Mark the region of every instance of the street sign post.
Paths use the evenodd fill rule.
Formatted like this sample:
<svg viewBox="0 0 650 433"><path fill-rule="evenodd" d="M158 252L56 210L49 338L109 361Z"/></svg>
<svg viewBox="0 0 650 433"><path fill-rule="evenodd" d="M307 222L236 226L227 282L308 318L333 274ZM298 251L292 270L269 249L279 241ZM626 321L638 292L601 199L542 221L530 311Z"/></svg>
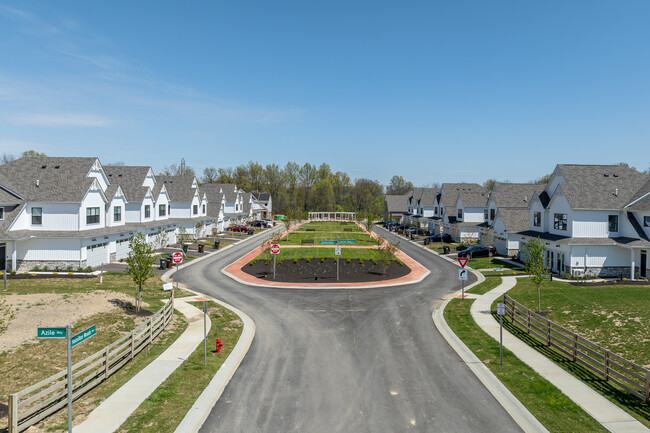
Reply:
<svg viewBox="0 0 650 433"><path fill-rule="evenodd" d="M464 257L459 257L457 259L461 266L461 268L465 268L465 266L467 263L469 259L470 258Z"/></svg>
<svg viewBox="0 0 650 433"><path fill-rule="evenodd" d="M500 329L500 365L502 365L503 350L502 339L503 321L503 317L506 313L505 308L505 304L503 303L498 303L497 306L497 315L499 315Z"/></svg>
<svg viewBox="0 0 650 433"><path fill-rule="evenodd" d="M90 338L96 334L96 327L97 326L93 325L81 332L73 336L72 335L71 341L70 343L72 348L84 341Z"/></svg>
<svg viewBox="0 0 650 433"><path fill-rule="evenodd" d="M174 264L175 262L176 268L176 273L180 272L179 271L179 264L182 263L183 259L183 255L181 252L177 252L172 255L172 260ZM179 275L175 275L176 285L176 289L178 290L179 279Z"/></svg>
<svg viewBox="0 0 650 433"><path fill-rule="evenodd" d="M44 339L62 339L67 338L66 327L37 327L37 338Z"/></svg>
<svg viewBox="0 0 650 433"><path fill-rule="evenodd" d="M272 244L270 248L270 251L273 256L273 278L275 281L276 277L276 258L277 256L280 252L280 246L277 244Z"/></svg>
<svg viewBox="0 0 650 433"><path fill-rule="evenodd" d="M207 300L203 300L204 321L204 367L207 366L207 326L206 322L207 318Z"/></svg>
<svg viewBox="0 0 650 433"><path fill-rule="evenodd" d="M461 282L461 299L465 299L464 292L464 283L468 278L468 272L466 269L462 268L459 271L458 276L459 274L459 279Z"/></svg>
<svg viewBox="0 0 650 433"><path fill-rule="evenodd" d="M337 281L339 281L339 257L341 254L341 248L338 244L335 248L335 252L337 268Z"/></svg>

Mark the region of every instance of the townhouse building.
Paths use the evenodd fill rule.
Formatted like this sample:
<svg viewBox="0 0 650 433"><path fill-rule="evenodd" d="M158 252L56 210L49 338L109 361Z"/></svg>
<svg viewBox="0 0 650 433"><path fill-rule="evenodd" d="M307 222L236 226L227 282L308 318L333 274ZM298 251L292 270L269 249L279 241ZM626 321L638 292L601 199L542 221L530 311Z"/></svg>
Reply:
<svg viewBox="0 0 650 433"><path fill-rule="evenodd" d="M528 229L520 233L521 241L525 242L532 238L540 238L545 242L547 267L553 272L563 274L627 278L648 278L647 254L650 249L650 187L649 176L624 165L583 165L559 164L542 192L533 198L529 206L529 220Z"/></svg>
<svg viewBox="0 0 650 433"><path fill-rule="evenodd" d="M406 194L402 195L386 195L384 202L384 220L387 221L398 222L402 222L404 216L408 211L408 200L412 193L412 190Z"/></svg>
<svg viewBox="0 0 650 433"><path fill-rule="evenodd" d="M475 183L443 183L434 203L434 208L436 220L432 221L432 227L431 232L439 233L442 226L442 232L449 233L455 240L466 241L478 241L479 226L484 222L484 212L487 202L488 190L484 187Z"/></svg>

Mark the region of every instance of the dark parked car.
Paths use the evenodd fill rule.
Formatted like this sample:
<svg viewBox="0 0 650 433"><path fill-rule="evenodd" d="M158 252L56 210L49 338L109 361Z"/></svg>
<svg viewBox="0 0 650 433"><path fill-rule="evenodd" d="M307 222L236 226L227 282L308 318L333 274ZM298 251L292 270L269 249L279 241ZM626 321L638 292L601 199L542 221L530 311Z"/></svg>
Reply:
<svg viewBox="0 0 650 433"><path fill-rule="evenodd" d="M487 247L479 245L475 245L463 250L458 252L458 257L466 257L470 258L477 257L487 257L490 253L493 257L496 253L496 247L492 246Z"/></svg>
<svg viewBox="0 0 650 433"><path fill-rule="evenodd" d="M431 243L437 243L441 242L441 237L440 233L435 235L429 236L424 239L424 244L427 245ZM443 234L442 237L442 242L449 243L453 242L451 235L447 234Z"/></svg>
<svg viewBox="0 0 650 433"><path fill-rule="evenodd" d="M420 235L425 234L424 230L413 227L412 227L405 229L405 233L410 234L416 234Z"/></svg>

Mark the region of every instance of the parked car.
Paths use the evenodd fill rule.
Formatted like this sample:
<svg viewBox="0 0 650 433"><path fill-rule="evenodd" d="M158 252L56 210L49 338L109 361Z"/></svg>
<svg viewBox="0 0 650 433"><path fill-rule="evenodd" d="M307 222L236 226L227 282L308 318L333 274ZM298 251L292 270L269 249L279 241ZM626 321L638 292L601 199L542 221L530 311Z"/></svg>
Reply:
<svg viewBox="0 0 650 433"><path fill-rule="evenodd" d="M227 230L235 232L248 232L249 230L249 228L245 226L239 225L234 225L236 226L231 226L226 229Z"/></svg>
<svg viewBox="0 0 650 433"><path fill-rule="evenodd" d="M473 245L463 250L458 252L458 257L465 257L469 258L478 257L486 257L491 254L493 257L496 253L496 248L493 246L486 247L481 245Z"/></svg>
<svg viewBox="0 0 650 433"><path fill-rule="evenodd" d="M274 226L274 222L271 220L265 219L267 220L262 220L266 225L266 227L270 228Z"/></svg>
<svg viewBox="0 0 650 433"><path fill-rule="evenodd" d="M424 245L427 245L431 243L437 243L441 242L449 243L453 242L453 237L452 239L451 235L445 233L445 234L442 235L442 240L441 239L441 235L439 234L434 235L426 237L424 240Z"/></svg>
<svg viewBox="0 0 650 433"><path fill-rule="evenodd" d="M266 222L264 221L259 220L255 220L251 222L251 226L254 227L266 227Z"/></svg>

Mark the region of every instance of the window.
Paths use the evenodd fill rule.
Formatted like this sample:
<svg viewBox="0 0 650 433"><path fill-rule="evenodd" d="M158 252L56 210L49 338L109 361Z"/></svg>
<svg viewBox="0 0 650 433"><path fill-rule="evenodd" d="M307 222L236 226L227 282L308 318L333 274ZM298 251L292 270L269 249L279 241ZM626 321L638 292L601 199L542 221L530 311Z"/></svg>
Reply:
<svg viewBox="0 0 650 433"><path fill-rule="evenodd" d="M609 228L609 232L618 232L618 215L610 215L608 216Z"/></svg>
<svg viewBox="0 0 650 433"><path fill-rule="evenodd" d="M121 221L121 206L118 206L114 207L114 215L113 217L115 222L120 221Z"/></svg>
<svg viewBox="0 0 650 433"><path fill-rule="evenodd" d="M206 212L206 206L204 203L202 206L202 213L205 214Z"/></svg>
<svg viewBox="0 0 650 433"><path fill-rule="evenodd" d="M159 207L159 217L166 216L166 208L167 208L166 204L160 204Z"/></svg>
<svg viewBox="0 0 650 433"><path fill-rule="evenodd" d="M4 218L4 207L0 207L0 220L3 220Z"/></svg>
<svg viewBox="0 0 650 433"><path fill-rule="evenodd" d="M434 213L437 214L438 214L438 209L437 205L434 209Z"/></svg>
<svg viewBox="0 0 650 433"><path fill-rule="evenodd" d="M567 215L565 214L560 214L556 213L555 215L554 213L554 229L559 230L567 230Z"/></svg>
<svg viewBox="0 0 650 433"><path fill-rule="evenodd" d="M644 226L646 227L650 227L650 216L644 216Z"/></svg>
<svg viewBox="0 0 650 433"><path fill-rule="evenodd" d="M541 212L534 212L533 217L533 225L536 227L540 227L541 225Z"/></svg>
<svg viewBox="0 0 650 433"><path fill-rule="evenodd" d="M488 220L488 211L486 208L484 211L484 220Z"/></svg>
<svg viewBox="0 0 650 433"><path fill-rule="evenodd" d="M198 212L198 205L193 205L193 215L196 215Z"/></svg>
<svg viewBox="0 0 650 433"><path fill-rule="evenodd" d="M32 224L35 225L42 225L42 208L40 207L35 207L33 208L32 209Z"/></svg>
<svg viewBox="0 0 650 433"><path fill-rule="evenodd" d="M90 208L86 208L86 224L96 224L100 222L99 207L94 207Z"/></svg>
<svg viewBox="0 0 650 433"><path fill-rule="evenodd" d="M494 209L490 209L490 220L494 220L495 218L495 214L496 210Z"/></svg>
<svg viewBox="0 0 650 433"><path fill-rule="evenodd" d="M167 214L171 216L171 206L169 203L167 206Z"/></svg>
<svg viewBox="0 0 650 433"><path fill-rule="evenodd" d="M463 213L462 209L458 209L457 212L457 217L458 219L462 219L463 217Z"/></svg>
<svg viewBox="0 0 650 433"><path fill-rule="evenodd" d="M150 205L145 205L144 214L145 212L145 218L150 218Z"/></svg>

